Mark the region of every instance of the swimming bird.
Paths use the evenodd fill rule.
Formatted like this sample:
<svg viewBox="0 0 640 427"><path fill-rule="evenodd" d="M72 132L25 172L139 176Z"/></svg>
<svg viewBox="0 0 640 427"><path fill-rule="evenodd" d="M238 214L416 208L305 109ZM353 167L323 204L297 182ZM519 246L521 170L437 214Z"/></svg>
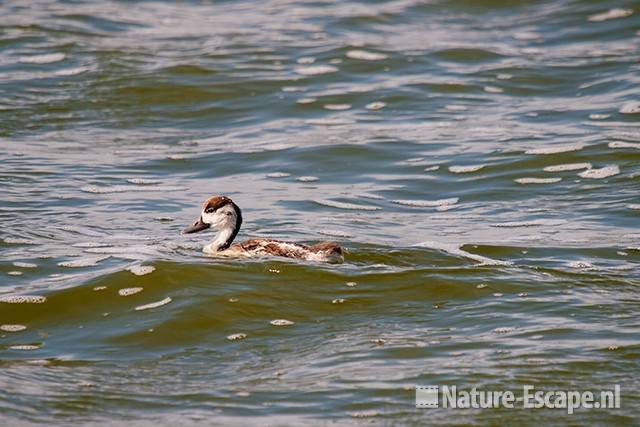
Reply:
<svg viewBox="0 0 640 427"><path fill-rule="evenodd" d="M251 256L268 255L323 262L337 263L345 261L342 248L334 242L326 241L311 245L263 238L251 239L240 243L232 244L239 231L243 221L240 208L227 196L212 196L204 202L199 219L190 226L182 230L182 234L194 233L210 228L217 230L217 234L213 241L203 247L203 252L212 255L235 256Z"/></svg>

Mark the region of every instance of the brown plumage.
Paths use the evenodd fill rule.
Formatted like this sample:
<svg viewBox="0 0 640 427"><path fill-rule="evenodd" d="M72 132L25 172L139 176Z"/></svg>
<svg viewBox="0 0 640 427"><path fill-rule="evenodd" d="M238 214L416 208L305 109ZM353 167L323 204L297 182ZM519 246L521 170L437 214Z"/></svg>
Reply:
<svg viewBox="0 0 640 427"><path fill-rule="evenodd" d="M200 218L190 227L183 230L183 234L196 232L211 227L219 231L214 241L204 247L204 252L214 255L241 256L267 255L326 262L342 262L344 258L344 253L341 247L335 242L322 242L312 245L262 238L249 240L231 245L240 229L243 220L240 208L229 198L225 196L212 196L204 202Z"/></svg>

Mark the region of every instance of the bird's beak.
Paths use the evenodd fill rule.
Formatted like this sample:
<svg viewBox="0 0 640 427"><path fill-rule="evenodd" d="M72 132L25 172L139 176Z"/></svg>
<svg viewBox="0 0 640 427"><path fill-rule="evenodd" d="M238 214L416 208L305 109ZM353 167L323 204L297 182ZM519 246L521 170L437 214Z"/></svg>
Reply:
<svg viewBox="0 0 640 427"><path fill-rule="evenodd" d="M210 227L210 224L205 223L203 222L201 216L194 224L182 230L181 234L188 234L198 232L206 229Z"/></svg>

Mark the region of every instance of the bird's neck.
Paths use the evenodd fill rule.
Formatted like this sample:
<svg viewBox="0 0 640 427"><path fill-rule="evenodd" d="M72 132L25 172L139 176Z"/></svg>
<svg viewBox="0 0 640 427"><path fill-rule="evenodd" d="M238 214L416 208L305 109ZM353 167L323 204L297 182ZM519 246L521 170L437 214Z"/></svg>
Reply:
<svg viewBox="0 0 640 427"><path fill-rule="evenodd" d="M219 230L216 236L213 241L204 247L204 252L213 253L225 250L229 248L236 236L240 228L241 220L236 219L236 221L229 221L229 223Z"/></svg>

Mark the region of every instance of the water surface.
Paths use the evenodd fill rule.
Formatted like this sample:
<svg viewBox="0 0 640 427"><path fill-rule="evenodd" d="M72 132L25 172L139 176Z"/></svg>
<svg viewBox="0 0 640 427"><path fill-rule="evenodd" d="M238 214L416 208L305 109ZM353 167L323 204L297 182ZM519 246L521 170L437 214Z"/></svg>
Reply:
<svg viewBox="0 0 640 427"><path fill-rule="evenodd" d="M342 424L420 425L425 424L530 425L534 423L634 424L639 411L640 325L638 321L640 178L640 5L636 2L572 1L521 2L481 1L379 1L72 2L56 1L0 3L0 239L0 419L3 425L40 424L78 425L133 422L140 425L196 424L295 425ZM241 239L263 236L307 242L322 239L339 241L348 251L344 265L326 265L277 259L231 260L206 258L200 250L212 234L180 236L179 231L198 217L200 202L214 194L228 194L244 211ZM456 411L415 409L414 386L447 383L462 389L519 390L526 383L542 389L602 390L622 385L621 410L581 410L571 418L561 410L508 410ZM278 327L270 322L284 319L294 323Z"/></svg>

